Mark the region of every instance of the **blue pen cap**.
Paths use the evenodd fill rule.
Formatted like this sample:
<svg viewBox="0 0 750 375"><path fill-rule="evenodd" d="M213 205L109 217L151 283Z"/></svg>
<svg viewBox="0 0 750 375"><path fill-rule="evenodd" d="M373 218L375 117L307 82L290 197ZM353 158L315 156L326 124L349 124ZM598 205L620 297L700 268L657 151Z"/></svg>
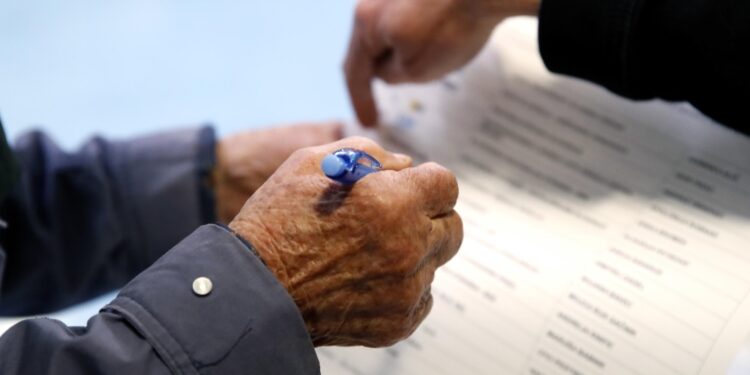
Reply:
<svg viewBox="0 0 750 375"><path fill-rule="evenodd" d="M345 148L336 151L326 156L321 162L321 169L326 176L334 180L344 184L352 184L368 174L375 172L381 169L381 165L375 158L363 151L349 148Z"/></svg>
<svg viewBox="0 0 750 375"><path fill-rule="evenodd" d="M321 164L321 168L323 172L327 177L334 178L339 177L344 174L347 170L347 163L345 160L334 154L329 154L322 160Z"/></svg>

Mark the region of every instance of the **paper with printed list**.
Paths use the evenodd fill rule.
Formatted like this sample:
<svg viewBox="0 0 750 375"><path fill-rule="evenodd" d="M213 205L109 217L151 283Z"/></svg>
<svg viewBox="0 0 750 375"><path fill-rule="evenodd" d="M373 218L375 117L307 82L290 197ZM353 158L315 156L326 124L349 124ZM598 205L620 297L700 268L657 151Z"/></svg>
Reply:
<svg viewBox="0 0 750 375"><path fill-rule="evenodd" d="M636 103L616 97L598 86L546 72L537 50L535 19L513 19L501 25L482 54L469 67L440 81L425 85L377 87L382 118L388 127L382 131L382 144L410 153L418 160L434 160L453 170L459 179L460 197L456 208L464 220L465 238L460 253L437 273L433 287L434 307L429 317L411 338L387 349L329 348L318 350L323 374L533 374L725 374L750 334L750 140L709 120L687 106L658 102Z"/></svg>

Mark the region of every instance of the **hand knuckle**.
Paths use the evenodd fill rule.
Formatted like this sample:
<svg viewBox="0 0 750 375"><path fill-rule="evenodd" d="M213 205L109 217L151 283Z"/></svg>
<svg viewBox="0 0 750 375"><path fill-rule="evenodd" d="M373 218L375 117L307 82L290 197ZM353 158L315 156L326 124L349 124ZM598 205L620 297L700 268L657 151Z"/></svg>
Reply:
<svg viewBox="0 0 750 375"><path fill-rule="evenodd" d="M315 156L316 154L315 147L306 147L295 150L291 155L290 159L301 160L307 159Z"/></svg>
<svg viewBox="0 0 750 375"><path fill-rule="evenodd" d="M384 176L371 176L374 177L361 180L361 186L366 186L368 191L364 194L368 195L367 210L380 217L380 222L388 226L400 225L401 217L398 213L402 212L399 201L396 197L388 194L383 194Z"/></svg>
<svg viewBox="0 0 750 375"><path fill-rule="evenodd" d="M411 224L406 217L409 217L408 213L414 209L413 194L407 191L403 191L398 193L393 189L389 189L391 193L382 199L384 205L381 209L391 211L393 215L393 222L400 227L405 226L411 226ZM393 182L389 184L391 187L398 186L394 180ZM396 173L391 172L390 174L395 177Z"/></svg>
<svg viewBox="0 0 750 375"><path fill-rule="evenodd" d="M430 161L427 166L431 171L434 177L435 188L447 192L446 196L454 202L455 202L458 196L459 187L457 179L451 171L442 165Z"/></svg>
<svg viewBox="0 0 750 375"><path fill-rule="evenodd" d="M445 167L435 162L427 162L426 164L425 162L425 167L430 168L433 172L434 173L443 176L447 178L449 176L454 179L452 172Z"/></svg>

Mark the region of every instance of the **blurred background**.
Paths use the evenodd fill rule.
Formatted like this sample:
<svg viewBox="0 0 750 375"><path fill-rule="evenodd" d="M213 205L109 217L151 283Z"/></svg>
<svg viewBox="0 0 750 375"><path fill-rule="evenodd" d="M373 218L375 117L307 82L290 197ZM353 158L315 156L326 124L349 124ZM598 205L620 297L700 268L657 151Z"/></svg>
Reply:
<svg viewBox="0 0 750 375"><path fill-rule="evenodd" d="M95 133L111 137L124 137L167 128L208 122L215 124L220 134L283 122L351 118L341 67L351 25L354 0L291 1L161 0L99 1L5 0L0 3L0 113L10 140L32 127L43 128L64 146L70 149Z"/></svg>
<svg viewBox="0 0 750 375"><path fill-rule="evenodd" d="M182 126L213 122L221 136L238 130L296 121L352 118L341 68L351 25L354 0L291 1L159 0L99 1L5 0L0 3L0 112L9 140L32 128L43 128L67 149L73 149L94 134L118 138ZM87 304L52 315L70 324L84 324L89 316L114 296L106 295ZM12 320L0 319L0 333L11 324Z"/></svg>

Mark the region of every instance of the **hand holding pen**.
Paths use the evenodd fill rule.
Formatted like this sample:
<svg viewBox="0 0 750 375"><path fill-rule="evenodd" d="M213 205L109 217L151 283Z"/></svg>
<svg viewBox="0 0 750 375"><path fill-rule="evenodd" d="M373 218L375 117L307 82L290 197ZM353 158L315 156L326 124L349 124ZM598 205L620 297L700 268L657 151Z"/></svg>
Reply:
<svg viewBox="0 0 750 375"><path fill-rule="evenodd" d="M389 153L371 140L355 137L322 146L302 149L294 153L250 199L230 227L256 247L261 257L296 301L315 345L353 345L382 346L392 344L413 332L429 311L432 303L430 286L435 270L455 254L462 240L462 222L453 209L458 193L455 177L446 168L430 162L413 168L409 156ZM341 183L326 176L321 169L321 162L332 154L348 157L371 171L355 179L355 183Z"/></svg>

